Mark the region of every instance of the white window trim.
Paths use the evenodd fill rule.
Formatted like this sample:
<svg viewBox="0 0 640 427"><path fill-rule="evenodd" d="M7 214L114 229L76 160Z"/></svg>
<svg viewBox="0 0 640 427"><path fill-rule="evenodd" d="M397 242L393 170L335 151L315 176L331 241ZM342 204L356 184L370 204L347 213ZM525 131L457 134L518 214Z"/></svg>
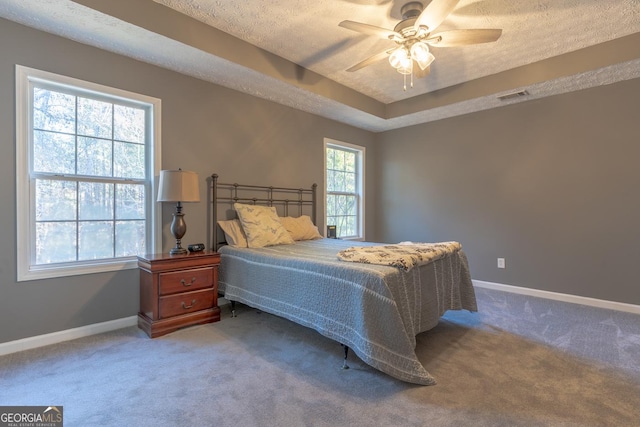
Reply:
<svg viewBox="0 0 640 427"><path fill-rule="evenodd" d="M161 220L161 205L155 202L156 187L161 163L161 100L156 98L31 68L16 65L16 183L17 281L23 281L70 276L137 268L137 257L131 257L115 260L86 261L43 266L32 266L30 262L31 237L31 223L32 219L29 169L30 125L32 121L28 99L32 82L48 82L100 93L107 93L116 98L120 97L129 101L134 100L144 105L151 105L153 111L150 140L153 142L147 147L149 151L147 159L153 163L146 169L154 174L150 179L150 193L153 202L149 217L151 233L149 252L161 252L162 225Z"/></svg>
<svg viewBox="0 0 640 427"><path fill-rule="evenodd" d="M323 151L323 180L324 184L323 211L323 216L325 224L324 236L326 237L327 214L326 207L326 202L328 190L327 187L327 159L326 152L328 147L344 148L354 150L360 153L360 171L358 182L358 189L360 193L359 202L359 216L360 220L358 226L359 228L358 233L359 237L344 239L347 240L361 241L365 240L365 199L366 155L366 147L327 138L324 138Z"/></svg>

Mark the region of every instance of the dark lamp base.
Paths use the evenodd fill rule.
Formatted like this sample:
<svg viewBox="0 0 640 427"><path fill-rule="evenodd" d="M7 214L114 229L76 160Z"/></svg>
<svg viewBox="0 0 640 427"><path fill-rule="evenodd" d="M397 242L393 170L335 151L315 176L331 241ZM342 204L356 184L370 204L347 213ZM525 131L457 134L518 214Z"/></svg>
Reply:
<svg viewBox="0 0 640 427"><path fill-rule="evenodd" d="M170 255L174 255L187 254L188 252L187 250L181 247L174 247L176 248L172 248L169 253Z"/></svg>
<svg viewBox="0 0 640 427"><path fill-rule="evenodd" d="M181 239L185 234L187 229L186 224L184 220L184 215L182 212L182 207L180 202L178 202L176 208L176 213L173 214L173 220L171 226L171 232L176 240L176 246L170 250L169 255L178 255L187 254L188 251L181 246Z"/></svg>

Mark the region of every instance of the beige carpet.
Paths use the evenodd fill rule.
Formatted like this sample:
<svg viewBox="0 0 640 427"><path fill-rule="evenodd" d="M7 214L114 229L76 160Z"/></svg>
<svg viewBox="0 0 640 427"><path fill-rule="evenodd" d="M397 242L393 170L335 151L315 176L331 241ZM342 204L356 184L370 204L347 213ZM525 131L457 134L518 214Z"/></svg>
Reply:
<svg viewBox="0 0 640 427"><path fill-rule="evenodd" d="M350 370L341 370L342 352L340 345L289 321L241 306L238 318L230 318L227 310L223 310L223 319L218 323L189 328L152 341L135 327L0 357L0 405L63 405L66 426L468 426L640 426L640 316L486 290L477 289L480 313L449 312L436 328L418 337L417 353L428 371L439 381L437 385L428 387L405 384L374 370L350 355Z"/></svg>

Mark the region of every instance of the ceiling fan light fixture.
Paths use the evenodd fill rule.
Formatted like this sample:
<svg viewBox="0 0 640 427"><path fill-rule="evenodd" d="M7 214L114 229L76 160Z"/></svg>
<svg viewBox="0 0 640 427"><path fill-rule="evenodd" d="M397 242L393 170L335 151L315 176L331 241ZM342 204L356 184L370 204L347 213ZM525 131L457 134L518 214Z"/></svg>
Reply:
<svg viewBox="0 0 640 427"><path fill-rule="evenodd" d="M399 67L396 69L399 73L404 75L408 75L412 74L413 70L413 65L412 61L410 61L406 64L404 64Z"/></svg>
<svg viewBox="0 0 640 427"><path fill-rule="evenodd" d="M417 63L421 70L425 70L435 59L435 57L429 51L427 44L422 42L415 42L411 47L411 56Z"/></svg>
<svg viewBox="0 0 640 427"><path fill-rule="evenodd" d="M404 47L400 47L392 52L389 57L389 62L394 69L398 69L401 67L407 67L407 64L411 64L411 59L409 55L409 51Z"/></svg>

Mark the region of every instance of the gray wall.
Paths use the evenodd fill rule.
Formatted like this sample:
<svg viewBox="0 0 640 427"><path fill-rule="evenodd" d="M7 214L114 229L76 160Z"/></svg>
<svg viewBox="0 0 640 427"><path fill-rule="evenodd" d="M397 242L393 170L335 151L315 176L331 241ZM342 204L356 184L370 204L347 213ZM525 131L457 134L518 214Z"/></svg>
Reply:
<svg viewBox="0 0 640 427"><path fill-rule="evenodd" d="M640 79L590 89L379 134L377 154L378 216L377 239L392 242L406 240L428 241L459 240L469 257L473 279L640 305L640 282L637 266L640 259L640 199L638 191L640 183ZM497 270L497 257L506 257L506 270Z"/></svg>
<svg viewBox="0 0 640 427"><path fill-rule="evenodd" d="M0 19L0 170L3 184L0 188L0 237L4 243L0 252L0 343L134 315L138 312L138 270L17 283L15 247L15 63L152 96L162 99L162 168L185 168L199 172L202 180L215 171L225 181L292 186L323 184L322 150L324 137L367 146L367 239L379 241L422 240L459 240L464 244L475 279L636 304L640 303L635 265L640 254L638 247L640 207L638 200L640 137L638 120L640 79L384 133L377 135L51 35ZM206 185L202 185L200 203L184 205L188 227L185 243L207 242ZM173 244L168 228L173 207L164 206L164 247L167 251ZM506 257L507 269L496 269L496 257Z"/></svg>
<svg viewBox="0 0 640 427"><path fill-rule="evenodd" d="M322 190L323 170L323 138L327 137L367 147L368 161L375 162L374 137L371 133L230 90L222 87L38 31L0 19L0 153L0 197L3 207L0 217L0 238L4 243L0 251L0 343L42 334L136 315L139 303L137 270L16 283L15 182L15 63L160 98L162 102L162 169L179 168L197 171L202 179L201 203L184 205L188 230L183 243L207 242L207 203L205 178L215 171L222 181L281 186L309 186L316 182ZM167 251L175 243L168 230L173 206L164 206L163 211L164 247ZM375 192L366 201L371 213L367 218L368 227L374 227Z"/></svg>

